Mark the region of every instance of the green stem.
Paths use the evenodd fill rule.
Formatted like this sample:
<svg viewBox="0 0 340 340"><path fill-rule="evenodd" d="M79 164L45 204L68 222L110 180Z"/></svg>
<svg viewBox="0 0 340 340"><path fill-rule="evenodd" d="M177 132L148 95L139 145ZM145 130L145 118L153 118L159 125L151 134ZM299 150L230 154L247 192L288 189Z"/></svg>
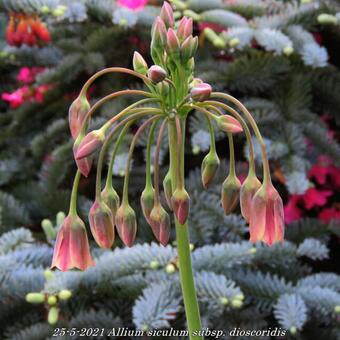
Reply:
<svg viewBox="0 0 340 340"><path fill-rule="evenodd" d="M203 339L203 336L193 335L193 332L200 331L202 327L201 324L199 309L193 275L191 260L188 226L186 222L183 226L175 218L177 247L178 251L180 277L185 309L190 339ZM176 124L172 119L168 124L169 128L169 139L170 161L170 170L172 182L172 187L173 191L176 189L178 172L176 168L181 167L181 158L179 158L177 147L177 141Z"/></svg>
<svg viewBox="0 0 340 340"><path fill-rule="evenodd" d="M269 164L267 155L264 141L256 123L253 117L242 103L232 96L224 93L218 92L213 92L211 95L212 98L221 98L229 101L236 105L243 113L246 117L252 127L260 145L261 149L263 164L263 183L265 184L269 184L271 183L270 172Z"/></svg>
<svg viewBox="0 0 340 340"><path fill-rule="evenodd" d="M228 133L229 149L229 154L230 152L229 159L229 174L233 176L234 177L236 176L235 169L235 159L234 148L233 137L231 133Z"/></svg>
<svg viewBox="0 0 340 340"><path fill-rule="evenodd" d="M154 134L157 123L157 121L156 121L152 123L149 134L147 143L146 152L146 187L148 187L148 188L152 186L151 169L151 147L153 143L154 138Z"/></svg>
<svg viewBox="0 0 340 340"><path fill-rule="evenodd" d="M77 171L74 180L72 189L71 198L70 202L69 215L76 216L77 214L77 197L78 187L81 175L80 171L78 169Z"/></svg>

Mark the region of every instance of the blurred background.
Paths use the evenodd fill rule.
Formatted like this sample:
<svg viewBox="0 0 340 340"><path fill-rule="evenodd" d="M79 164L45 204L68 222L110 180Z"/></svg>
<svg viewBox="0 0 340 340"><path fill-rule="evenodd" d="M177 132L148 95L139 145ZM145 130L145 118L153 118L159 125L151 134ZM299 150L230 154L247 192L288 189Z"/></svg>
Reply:
<svg viewBox="0 0 340 340"><path fill-rule="evenodd" d="M220 186L227 174L228 147L226 138L217 132L219 157L223 160L216 181L207 191L203 189L200 176L201 161L209 149L210 138L203 118L194 112L189 119L186 140L186 184L191 197L190 229L193 261L203 325L211 329L272 330L279 328L287 330L286 339L340 339L339 330L340 314L339 237L340 204L338 200L340 187L339 111L340 107L340 4L336 1L173 0L172 4L178 21L183 15L192 16L199 41L195 75L210 83L214 89L229 92L241 100L249 108L259 125L267 145L273 179L284 200L286 225L286 243L270 247L248 243L248 229L237 208L234 214L225 216L220 205ZM127 327L131 329L184 329L186 325L178 278L175 243L163 247L155 243L139 207L139 197L144 185L144 160L145 138L139 143L132 169L131 202L138 215L137 245L127 250L117 241L112 251L91 249L98 265L84 272L53 272L49 270L56 232L68 209L70 190L75 170L67 114L69 106L88 77L100 69L110 66L132 67L132 52L136 50L151 64L149 53L150 27L163 2L155 0L89 0L77 1L55 0L0 0L0 332L0 339L50 339L56 327L99 328ZM116 74L99 78L89 91L92 103L108 93L124 88L143 88L142 84L131 77ZM79 208L85 221L94 194L95 170L88 178L81 178ZM125 97L106 104L92 122L93 129L133 100ZM114 186L121 192L128 147L133 130L114 163ZM237 174L242 181L247 174L245 138L237 136ZM162 157L162 176L167 172L168 158L165 146ZM25 300L27 293L38 293L44 297L32 303ZM125 333L110 338L134 339ZM96 333L90 331L85 337L96 338ZM62 339L78 337L65 334Z"/></svg>

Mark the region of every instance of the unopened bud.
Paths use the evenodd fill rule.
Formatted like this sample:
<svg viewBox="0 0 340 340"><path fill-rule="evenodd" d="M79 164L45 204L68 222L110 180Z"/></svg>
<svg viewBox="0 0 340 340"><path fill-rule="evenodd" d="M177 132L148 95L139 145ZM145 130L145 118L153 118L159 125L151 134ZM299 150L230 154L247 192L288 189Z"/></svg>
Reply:
<svg viewBox="0 0 340 340"><path fill-rule="evenodd" d="M59 314L59 309L56 307L51 307L48 313L48 323L51 325L53 325L57 323L58 322Z"/></svg>
<svg viewBox="0 0 340 340"><path fill-rule="evenodd" d="M293 47L289 46L287 46L283 49L283 53L287 56L290 56L294 51Z"/></svg>
<svg viewBox="0 0 340 340"><path fill-rule="evenodd" d="M163 188L167 204L170 210L171 209L172 211L172 205L171 201L172 193L172 186L170 170L166 175L163 181Z"/></svg>
<svg viewBox="0 0 340 340"><path fill-rule="evenodd" d="M102 191L101 194L101 198L102 200L107 206L110 210L112 215L112 222L114 226L115 220L115 216L120 204L120 199L118 194L111 185L106 185Z"/></svg>
<svg viewBox="0 0 340 340"><path fill-rule="evenodd" d="M69 122L69 126L73 139L77 138L80 132L85 121L85 118L87 114L90 109L90 104L87 99L85 95L79 95L73 102L70 107L68 116Z"/></svg>
<svg viewBox="0 0 340 340"><path fill-rule="evenodd" d="M241 293L237 294L233 297L235 298L233 299L244 300L244 295Z"/></svg>
<svg viewBox="0 0 340 340"><path fill-rule="evenodd" d="M165 270L168 274L172 274L176 272L176 266L175 268L174 264L170 263L166 266Z"/></svg>
<svg viewBox="0 0 340 340"><path fill-rule="evenodd" d="M261 186L261 183L256 176L254 172L249 172L248 176L242 184L240 191L240 204L242 216L244 217L247 222L249 222L250 217L251 213L251 208L252 200L254 196L257 191Z"/></svg>
<svg viewBox="0 0 340 340"><path fill-rule="evenodd" d="M226 114L221 116L216 117L217 124L220 129L225 132L229 133L233 133L233 134L242 132L243 130L242 126L241 125L238 120L231 116Z"/></svg>
<svg viewBox="0 0 340 340"><path fill-rule="evenodd" d="M208 99L209 99L210 96L212 91L212 87L209 84L205 83L200 83L193 87L190 92L191 98L196 101L204 101Z"/></svg>
<svg viewBox="0 0 340 340"><path fill-rule="evenodd" d="M215 175L220 163L220 161L216 152L217 151L210 151L205 157L203 160L201 168L201 174L203 187L206 188L210 185Z"/></svg>
<svg viewBox="0 0 340 340"><path fill-rule="evenodd" d="M81 141L77 150L76 154L76 158L77 160L82 159L91 155L95 152L102 146L105 136L105 134L100 130L93 130L84 137Z"/></svg>
<svg viewBox="0 0 340 340"><path fill-rule="evenodd" d="M72 293L70 290L61 290L58 294L58 298L61 300L68 300L70 297L71 299Z"/></svg>
<svg viewBox="0 0 340 340"><path fill-rule="evenodd" d="M151 186L147 187L146 186L141 195L140 201L142 209L143 214L145 218L148 222L150 225L150 219L149 221L151 210L153 209L154 205L155 192L153 187Z"/></svg>
<svg viewBox="0 0 340 340"><path fill-rule="evenodd" d="M166 27L163 21L160 17L157 17L154 22L153 26L152 27L152 39L151 46L152 50L154 50L158 52L162 52L164 47L165 47L167 39L167 34Z"/></svg>
<svg viewBox="0 0 340 340"><path fill-rule="evenodd" d="M44 232L47 237L47 239L54 240L56 237L56 231L53 226L52 223L49 219L44 219L41 223L42 228Z"/></svg>
<svg viewBox="0 0 340 340"><path fill-rule="evenodd" d="M253 255L257 252L257 249L255 247L251 247L253 248L250 248L248 252Z"/></svg>
<svg viewBox="0 0 340 340"><path fill-rule="evenodd" d="M221 196L221 201L224 211L226 215L230 214L235 208L237 206L239 198L240 186L241 188L241 183L238 178L234 175L230 174L225 180L222 185Z"/></svg>
<svg viewBox="0 0 340 340"><path fill-rule="evenodd" d="M167 245L170 235L170 218L168 214L160 204L156 204L153 208L150 214L150 223L155 236L158 240L163 246Z"/></svg>
<svg viewBox="0 0 340 340"><path fill-rule="evenodd" d="M192 88L198 85L198 84L202 84L203 82L203 80L199 78L193 78L193 79L189 85L190 88Z"/></svg>
<svg viewBox="0 0 340 340"><path fill-rule="evenodd" d="M52 295L48 297L47 301L48 305L52 306L56 304L57 303L57 299L56 296Z"/></svg>
<svg viewBox="0 0 340 340"><path fill-rule="evenodd" d="M238 308L242 307L243 303L241 300L237 299L233 299L231 302L232 307L237 308Z"/></svg>
<svg viewBox="0 0 340 340"><path fill-rule="evenodd" d="M166 78L167 74L165 70L161 67L157 65L154 65L150 67L147 73L148 74L148 78L154 83L156 84L163 81Z"/></svg>
<svg viewBox="0 0 340 340"><path fill-rule="evenodd" d="M185 39L181 46L181 57L184 62L188 60L194 56L197 50L198 46L198 37L194 37L190 36L189 37Z"/></svg>
<svg viewBox="0 0 340 340"><path fill-rule="evenodd" d="M44 272L44 276L47 281L48 281L54 278L54 272L49 269L46 269Z"/></svg>
<svg viewBox="0 0 340 340"><path fill-rule="evenodd" d="M141 54L136 51L135 50L133 57L133 69L137 72L145 75L147 73L148 67L148 66Z"/></svg>
<svg viewBox="0 0 340 340"><path fill-rule="evenodd" d="M42 293L28 293L25 298L27 302L34 304L39 304L44 302L45 300L45 295Z"/></svg>
<svg viewBox="0 0 340 340"><path fill-rule="evenodd" d="M229 46L232 48L236 47L238 44L239 46L240 40L237 38L232 38L229 42Z"/></svg>
<svg viewBox="0 0 340 340"><path fill-rule="evenodd" d="M188 194L185 189L176 189L173 194L171 200L173 210L176 217L179 223L183 225L186 221L188 217L190 208L190 198Z"/></svg>
<svg viewBox="0 0 340 340"><path fill-rule="evenodd" d="M187 38L192 35L193 31L193 22L192 18L188 18L184 16L181 20L178 26L177 31L177 35L180 41L184 41Z"/></svg>
<svg viewBox="0 0 340 340"><path fill-rule="evenodd" d="M100 200L96 200L93 204L89 212L89 220L91 232L97 244L102 248L111 248L113 244L115 236L113 220L112 214L110 209L104 202Z"/></svg>
<svg viewBox="0 0 340 340"><path fill-rule="evenodd" d="M92 166L93 160L92 156L90 156L80 159L76 159L77 151L78 153L79 146L81 142L84 137L82 133L78 135L78 136L74 143L73 148L73 153L76 163L78 169L81 173L83 176L88 177L88 175L90 171Z"/></svg>
<svg viewBox="0 0 340 340"><path fill-rule="evenodd" d="M229 301L227 297L221 297L220 299L220 303L225 306L228 305Z"/></svg>
<svg viewBox="0 0 340 340"><path fill-rule="evenodd" d="M169 56L173 56L175 57L179 56L180 50L180 45L179 40L177 36L175 31L171 28L169 28L167 32L167 39L166 50Z"/></svg>
<svg viewBox="0 0 340 340"><path fill-rule="evenodd" d="M174 22L173 11L171 6L168 2L164 2L160 12L160 16L161 18L164 22L167 28L172 27L174 26Z"/></svg>
<svg viewBox="0 0 340 340"><path fill-rule="evenodd" d="M337 22L337 20L336 16L329 14L323 13L318 15L317 20L320 24L334 24L334 26Z"/></svg>
<svg viewBox="0 0 340 340"><path fill-rule="evenodd" d="M149 267L152 269L158 269L160 265L158 261L154 260L150 262Z"/></svg>
<svg viewBox="0 0 340 340"><path fill-rule="evenodd" d="M117 211L116 216L116 224L118 233L121 239L126 246L131 247L133 244L136 236L137 228L136 216L134 211L130 205L126 204L122 204Z"/></svg>
<svg viewBox="0 0 340 340"><path fill-rule="evenodd" d="M170 90L170 86L167 81L162 81L160 82L156 85L156 86L159 92L162 96L167 96ZM153 166L151 169L151 172L153 172Z"/></svg>
<svg viewBox="0 0 340 340"><path fill-rule="evenodd" d="M64 221L66 216L64 212L63 211L59 211L56 216L56 225L58 226L62 225L62 224Z"/></svg>

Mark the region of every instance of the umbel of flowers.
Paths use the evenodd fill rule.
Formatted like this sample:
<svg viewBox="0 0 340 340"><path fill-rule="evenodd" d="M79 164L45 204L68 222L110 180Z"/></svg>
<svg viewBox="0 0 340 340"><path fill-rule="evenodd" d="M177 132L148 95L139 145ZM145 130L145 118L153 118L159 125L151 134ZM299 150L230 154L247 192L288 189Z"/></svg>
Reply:
<svg viewBox="0 0 340 340"><path fill-rule="evenodd" d="M250 226L250 241L255 242L261 240L270 245L283 240L284 228L282 200L272 184L265 146L260 132L255 121L243 104L229 94L213 91L210 85L194 77L194 56L198 46L198 39L192 35L193 31L192 19L184 17L175 24L172 8L168 3L164 3L159 16L155 20L152 29L151 54L154 64L149 67L141 55L136 51L133 58L133 70L116 67L108 68L98 72L87 81L69 111L69 124L74 143L73 151L78 170L74 180L69 213L59 231L56 241L52 265L64 271L73 268L85 269L94 264L90 252L84 223L77 215L76 203L78 183L81 175L88 176L92 166L93 155L99 151L97 168L95 200L89 212L89 221L92 234L98 245L103 248L111 248L114 242L116 230L124 244L129 247L133 245L137 230L136 215L129 202L128 191L131 160L136 143L141 134L148 128L145 188L141 194L141 204L143 213L157 240L165 246L168 242L171 228L170 217L160 199L159 156L164 131L168 128L169 151L170 159L168 172L163 181L163 186L169 210L173 212L175 218L176 234L181 282L188 325L190 333L201 328L200 319L191 264L187 220L190 207L190 197L185 188L184 171L184 157L186 120L191 112L197 111L203 115L210 133L211 143L210 149L202 163L202 182L205 188L209 186L219 165L219 159L216 152L213 122L227 135L229 143L230 161L229 173L221 187L221 201L226 215L232 211L240 200L242 214ZM99 100L91 107L87 99L87 92L91 84L102 75L116 72L125 73L140 78L145 84L147 91L130 89L112 93ZM121 198L112 186L112 168L121 143L130 126L139 120L143 120L131 143L127 163L122 196ZM124 95L135 95L142 98L113 116L100 129L88 131L89 120L99 107L108 101ZM246 136L249 148L249 174L242 185L236 175L234 153L233 135L244 132ZM256 176L251 128L261 146L263 169L262 184ZM104 187L102 190L102 173L103 161L114 136L118 137L114 145ZM156 136L153 179L151 175L151 150Z"/></svg>

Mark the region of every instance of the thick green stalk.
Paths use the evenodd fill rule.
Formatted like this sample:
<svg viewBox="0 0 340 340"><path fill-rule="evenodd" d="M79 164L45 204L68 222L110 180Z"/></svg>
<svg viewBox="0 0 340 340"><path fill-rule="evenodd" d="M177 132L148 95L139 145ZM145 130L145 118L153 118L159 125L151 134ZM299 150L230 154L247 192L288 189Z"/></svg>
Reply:
<svg viewBox="0 0 340 340"><path fill-rule="evenodd" d="M200 318L199 309L196 293L191 260L188 225L187 224L181 225L175 218L177 247L178 251L180 278L186 315L190 339L203 339L203 336L194 335L194 332L200 331L202 327ZM181 157L178 153L178 145L176 129L176 125L174 120L170 120L168 125L169 127L169 138L170 160L170 170L172 182L172 187L173 191L176 189L178 172L178 167L182 167L182 162Z"/></svg>

